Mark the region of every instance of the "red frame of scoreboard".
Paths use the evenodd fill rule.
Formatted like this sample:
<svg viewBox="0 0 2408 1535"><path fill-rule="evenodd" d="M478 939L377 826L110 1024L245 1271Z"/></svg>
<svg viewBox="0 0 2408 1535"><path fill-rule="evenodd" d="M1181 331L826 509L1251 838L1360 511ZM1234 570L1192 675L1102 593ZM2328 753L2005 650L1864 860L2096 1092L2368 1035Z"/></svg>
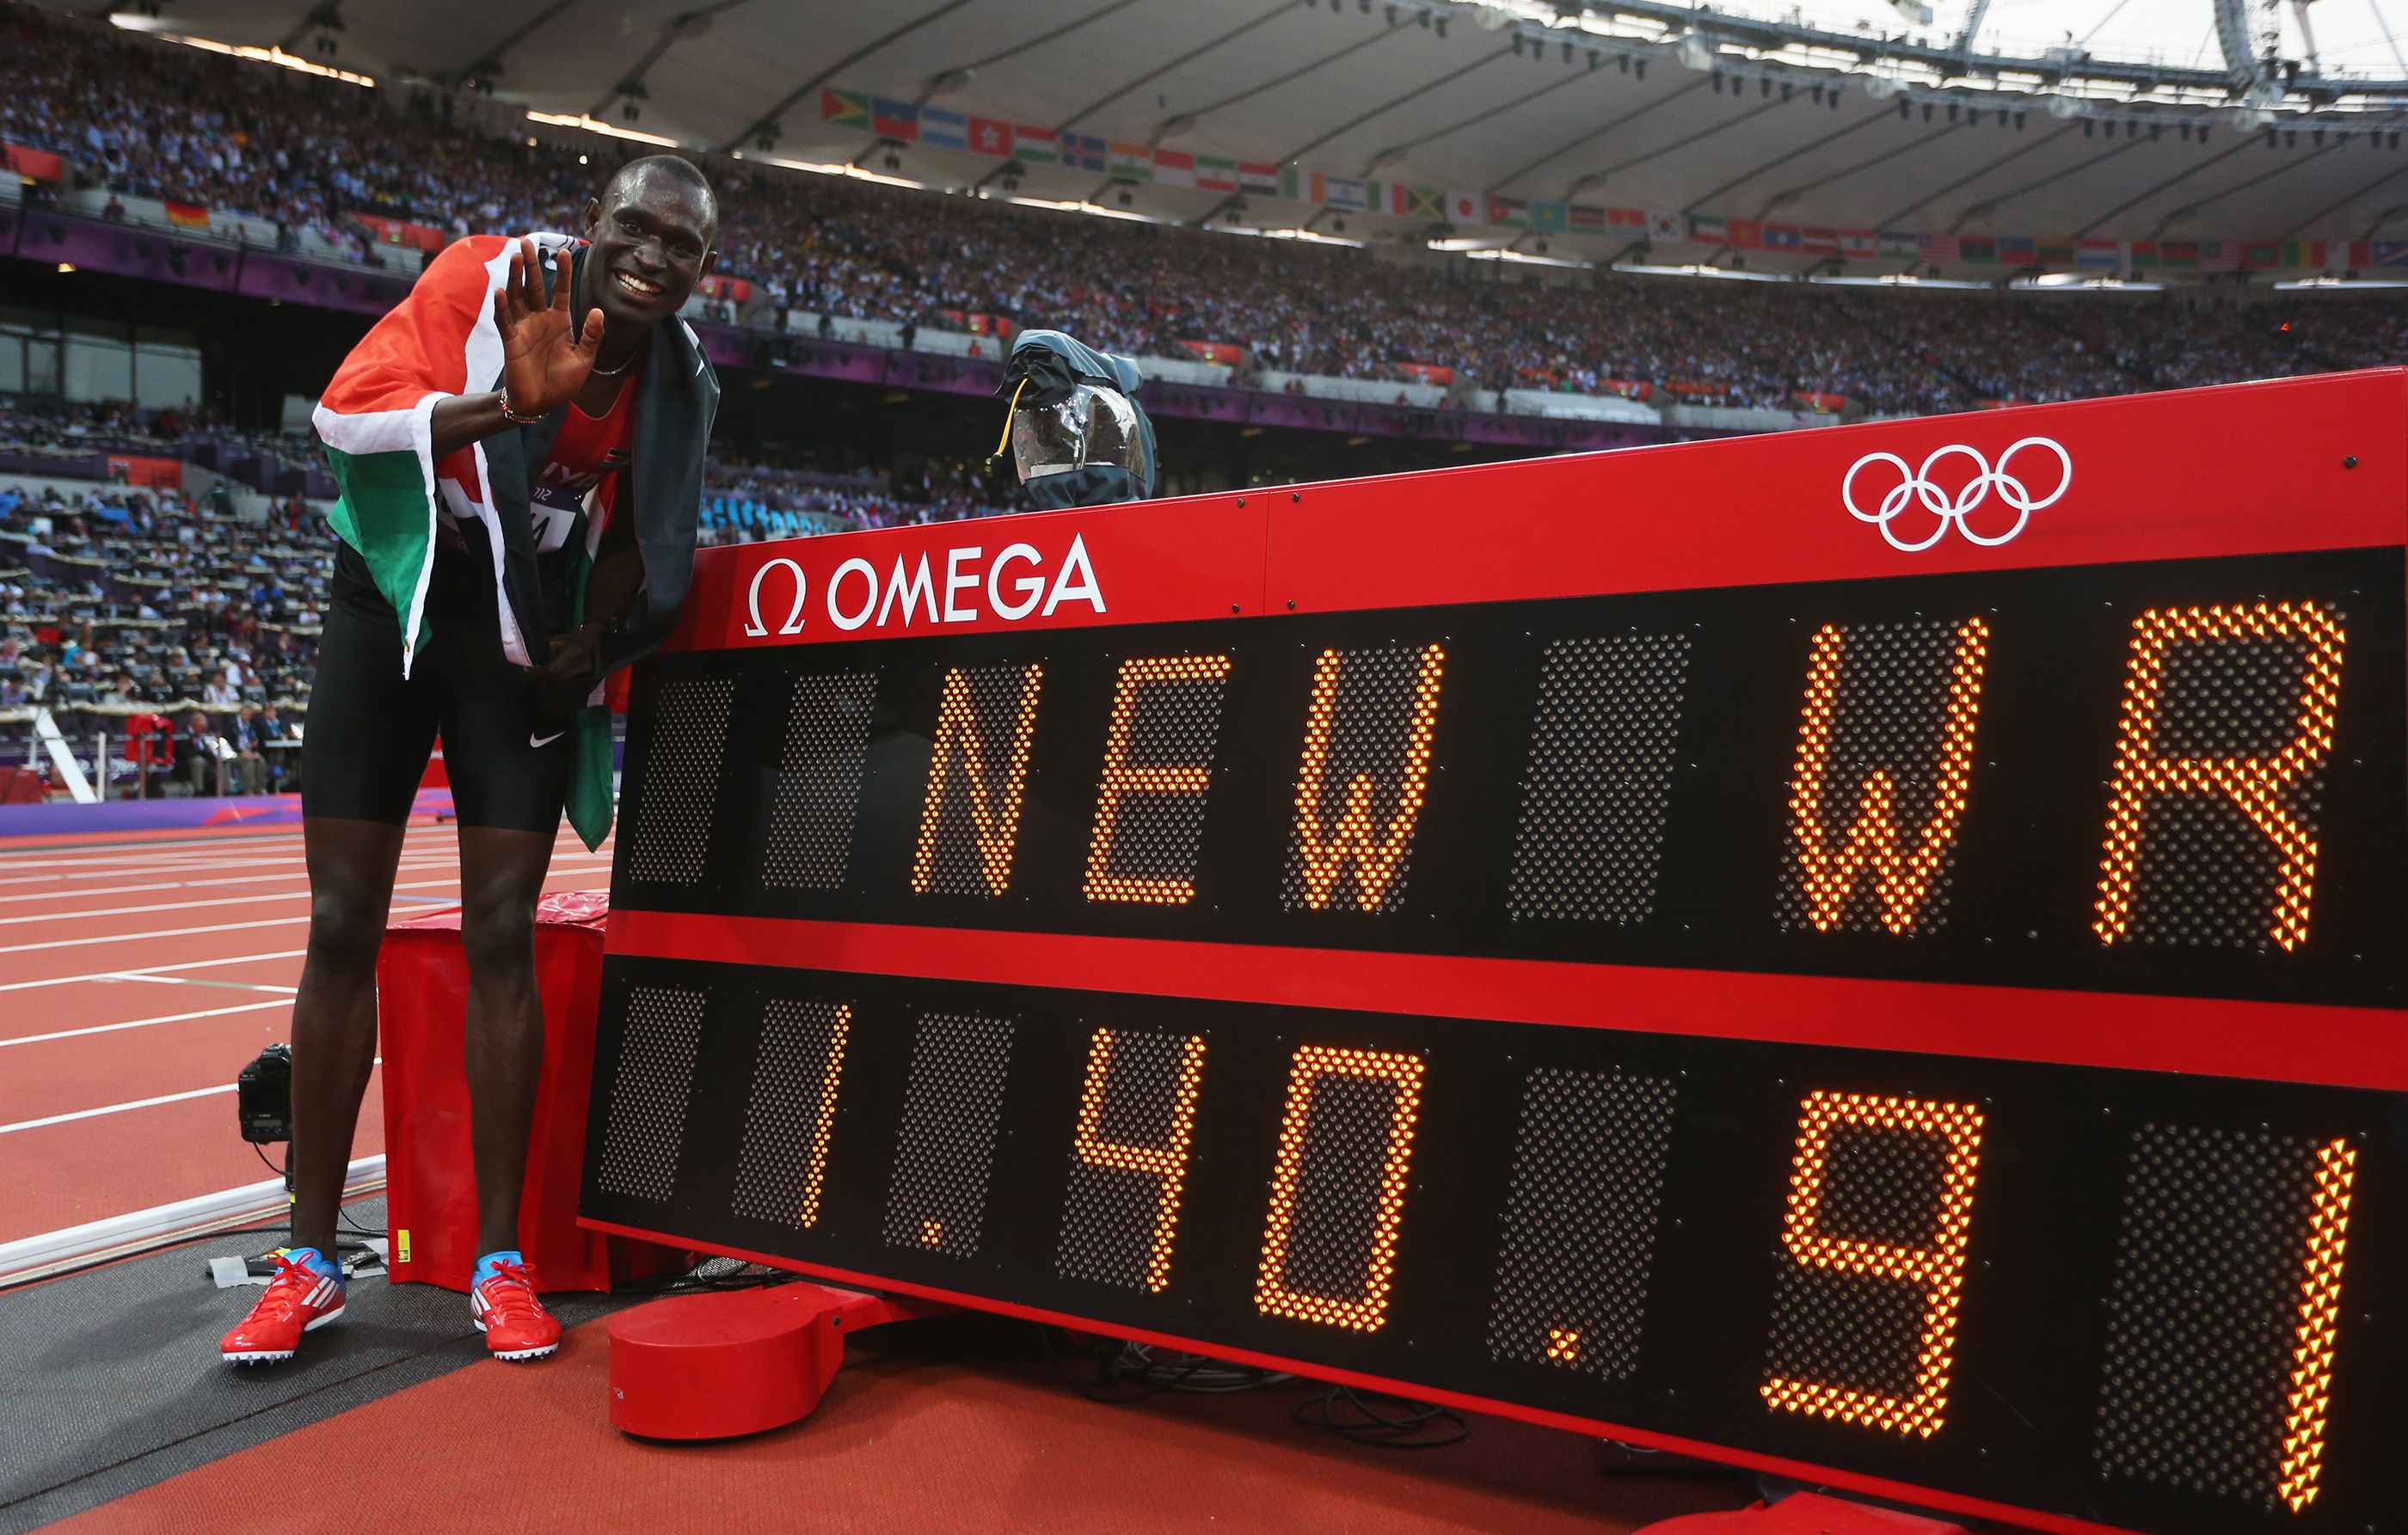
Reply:
<svg viewBox="0 0 2408 1535"><path fill-rule="evenodd" d="M670 657L863 640L1297 616L1588 596L2374 549L2408 543L2408 370L2387 370L1236 493L984 523L941 524L703 552ZM2408 1092L2408 1037L2394 1008L1527 958L1265 944L620 908L609 920L609 954L1604 1029L1713 1038ZM2066 1532L2117 1528L1879 1475L1377 1377L1362 1371L996 1299L912 1278L839 1269L667 1229L589 1217L584 1224L819 1274L1627 1440L1926 1504ZM2031 509L2017 531L1996 481L1953 528L1909 488L1889 524L1850 515L1841 487L1865 510L1920 466L1945 501L2011 461ZM926 591L895 589L925 559Z"/></svg>

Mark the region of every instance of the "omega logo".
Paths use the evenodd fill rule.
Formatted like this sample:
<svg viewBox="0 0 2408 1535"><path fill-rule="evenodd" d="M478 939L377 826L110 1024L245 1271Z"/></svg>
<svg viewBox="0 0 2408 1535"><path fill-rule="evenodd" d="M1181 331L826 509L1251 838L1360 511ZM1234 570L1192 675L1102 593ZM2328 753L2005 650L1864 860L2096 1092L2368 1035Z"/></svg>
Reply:
<svg viewBox="0 0 2408 1535"><path fill-rule="evenodd" d="M868 628L973 623L988 615L1012 624L1032 616L1052 617L1064 604L1083 604L1099 616L1109 611L1082 536L1075 536L1056 568L1031 544L1012 541L988 559L985 546L959 546L942 552L940 575L926 553L896 556L884 576L869 559L857 556L842 561L828 577L820 601L828 623L848 633ZM751 638L796 635L804 630L810 579L797 560L781 555L765 561L752 574L748 588L744 634ZM764 586L771 596L769 614L776 614L778 587L767 578L782 567L794 582L783 622L773 627L764 615Z"/></svg>

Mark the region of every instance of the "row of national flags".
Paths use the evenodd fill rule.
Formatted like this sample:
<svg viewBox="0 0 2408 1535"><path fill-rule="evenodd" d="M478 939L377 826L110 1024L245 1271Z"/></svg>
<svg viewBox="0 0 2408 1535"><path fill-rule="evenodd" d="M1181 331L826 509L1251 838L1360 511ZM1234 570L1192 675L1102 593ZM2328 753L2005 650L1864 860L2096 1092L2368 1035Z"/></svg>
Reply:
<svg viewBox="0 0 2408 1535"><path fill-rule="evenodd" d="M1280 167L1272 165L1120 142L833 89L823 89L820 113L824 123L869 133L880 137L1039 165L1057 165L1123 180L1207 191L1281 197L1287 188Z"/></svg>
<svg viewBox="0 0 2408 1535"><path fill-rule="evenodd" d="M1672 210L1503 198L1471 191L1340 175L1083 136L831 88L821 91L822 122L897 141L1096 174L1115 180L1300 202L1340 212L1375 213L1455 226L1601 236L1654 244L1680 244L1826 257L1907 257L1925 264L2079 268L2106 272L2295 270L2334 271L2408 266L2408 241L2128 240L2018 235L1935 235L1685 215Z"/></svg>

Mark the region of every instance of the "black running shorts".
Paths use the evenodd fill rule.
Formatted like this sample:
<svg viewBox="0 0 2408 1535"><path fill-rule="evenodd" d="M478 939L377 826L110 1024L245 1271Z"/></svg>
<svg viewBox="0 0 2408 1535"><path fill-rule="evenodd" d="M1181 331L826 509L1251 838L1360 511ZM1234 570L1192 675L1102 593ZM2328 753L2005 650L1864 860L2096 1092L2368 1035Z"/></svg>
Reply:
<svg viewBox="0 0 2408 1535"><path fill-rule="evenodd" d="M554 834L560 823L572 766L572 740L566 721L539 718L532 680L502 653L491 568L445 550L438 554L427 599L429 636L406 681L402 673L401 629L390 605L377 594L361 556L346 546L339 549L319 651L303 745L303 815L406 824L437 737L460 824Z"/></svg>

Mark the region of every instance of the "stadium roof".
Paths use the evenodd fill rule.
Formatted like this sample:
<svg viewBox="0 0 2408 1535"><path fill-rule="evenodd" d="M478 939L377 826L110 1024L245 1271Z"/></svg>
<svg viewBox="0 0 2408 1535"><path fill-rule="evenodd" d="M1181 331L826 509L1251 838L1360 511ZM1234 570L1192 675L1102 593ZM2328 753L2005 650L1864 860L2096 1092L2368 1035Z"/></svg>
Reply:
<svg viewBox="0 0 2408 1535"><path fill-rule="evenodd" d="M2408 79L2383 11L2402 0L2325 0L2313 12L2315 55L2296 13L2241 0L1939 0L1929 23L1909 19L1919 0L1730 0L1712 11L1652 0L1070 0L1039 7L991 0L914 0L895 7L784 0L167 0L162 19L120 15L119 23L283 50L375 75L476 86L509 102L709 148L815 163L851 160L938 184L992 183L1007 161L938 146L975 125L1051 129L1122 146L1122 169L1156 150L1295 168L1295 194L1248 197L1249 222L1303 222L1311 173L1470 195L1861 230L2139 240L2365 239L2408 222ZM1175 171L1125 187L1130 208L1184 220L1226 213L1231 198ZM1073 199L1102 195L1108 177L1096 168L1025 164L1024 194ZM1599 255L1641 231L1555 227L1573 248ZM943 130L918 134L914 108ZM1354 231L1415 227L1374 219Z"/></svg>

